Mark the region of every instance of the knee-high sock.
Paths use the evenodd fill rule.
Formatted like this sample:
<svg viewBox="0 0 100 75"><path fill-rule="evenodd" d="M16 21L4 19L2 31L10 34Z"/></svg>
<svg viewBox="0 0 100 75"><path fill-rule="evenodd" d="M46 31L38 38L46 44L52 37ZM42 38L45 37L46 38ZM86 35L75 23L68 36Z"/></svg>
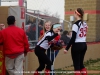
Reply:
<svg viewBox="0 0 100 75"><path fill-rule="evenodd" d="M34 75L39 75L41 74L37 71L35 71Z"/></svg>
<svg viewBox="0 0 100 75"><path fill-rule="evenodd" d="M84 68L82 69L81 70L81 74L83 75L87 75L87 70L88 69Z"/></svg>
<svg viewBox="0 0 100 75"><path fill-rule="evenodd" d="M46 69L45 71L45 75L50 75L50 70Z"/></svg>
<svg viewBox="0 0 100 75"><path fill-rule="evenodd" d="M74 75L81 75L80 71L75 71Z"/></svg>

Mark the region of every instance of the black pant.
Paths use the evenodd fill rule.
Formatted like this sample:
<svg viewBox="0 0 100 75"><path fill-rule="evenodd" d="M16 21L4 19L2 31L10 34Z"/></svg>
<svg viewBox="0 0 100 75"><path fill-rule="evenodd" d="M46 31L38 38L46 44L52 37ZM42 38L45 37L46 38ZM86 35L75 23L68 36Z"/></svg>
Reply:
<svg viewBox="0 0 100 75"><path fill-rule="evenodd" d="M52 65L53 65L54 60L58 54L59 52L59 50L52 50L50 48L47 50L47 56L50 58L50 51L51 51L51 61L52 61ZM55 51L55 52L54 52ZM54 53L55 53L55 54ZM54 55L55 55L55 56Z"/></svg>
<svg viewBox="0 0 100 75"><path fill-rule="evenodd" d="M35 53L38 58L39 64L39 68L38 66L37 71L42 71L45 67L46 64L46 69L51 70L51 66L52 64L50 60L46 54L45 53L46 50L40 47L41 46L36 46L35 51Z"/></svg>
<svg viewBox="0 0 100 75"><path fill-rule="evenodd" d="M75 43L72 45L71 52L73 62L74 68L74 69L78 71L84 68L85 68L83 63L85 54L87 49L87 46L85 42L81 43Z"/></svg>

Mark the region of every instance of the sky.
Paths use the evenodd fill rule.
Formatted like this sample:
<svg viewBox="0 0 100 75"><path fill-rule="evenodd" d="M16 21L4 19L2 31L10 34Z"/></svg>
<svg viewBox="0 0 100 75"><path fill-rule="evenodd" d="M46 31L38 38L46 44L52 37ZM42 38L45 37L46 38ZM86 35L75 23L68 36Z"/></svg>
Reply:
<svg viewBox="0 0 100 75"><path fill-rule="evenodd" d="M60 19L64 19L64 3L65 5L64 0L27 0L27 8L30 9L35 10L39 10L43 12L43 14L45 10L46 11L51 15L55 15L57 13L58 14ZM11 5L9 6L18 5L18 2L9 2L11 3L7 2L2 2L2 4L0 5L5 6L5 5L7 6Z"/></svg>
<svg viewBox="0 0 100 75"><path fill-rule="evenodd" d="M54 14L53 15L57 13L60 17L60 19L64 19L64 0L28 0L28 7L27 5L28 9L39 10L41 10L43 13L45 9L47 11L51 14L50 15Z"/></svg>

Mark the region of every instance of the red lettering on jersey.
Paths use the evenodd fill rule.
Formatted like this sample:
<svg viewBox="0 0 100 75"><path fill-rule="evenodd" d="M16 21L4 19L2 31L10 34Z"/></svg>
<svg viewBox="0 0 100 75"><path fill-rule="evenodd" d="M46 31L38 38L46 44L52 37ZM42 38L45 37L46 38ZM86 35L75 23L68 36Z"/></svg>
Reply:
<svg viewBox="0 0 100 75"><path fill-rule="evenodd" d="M81 37L85 37L86 36L87 28L86 26L85 28L81 28L80 31L81 33L78 35Z"/></svg>

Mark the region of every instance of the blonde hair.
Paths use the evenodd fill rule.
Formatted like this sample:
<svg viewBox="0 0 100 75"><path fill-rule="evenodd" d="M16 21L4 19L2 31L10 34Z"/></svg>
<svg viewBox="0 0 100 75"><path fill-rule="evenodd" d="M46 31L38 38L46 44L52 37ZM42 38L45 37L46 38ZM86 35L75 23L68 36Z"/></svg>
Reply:
<svg viewBox="0 0 100 75"><path fill-rule="evenodd" d="M46 21L43 26L43 36L42 34L39 38L40 41L43 37L45 32L46 32L45 25L46 23L50 23L50 24L52 28L51 21Z"/></svg>
<svg viewBox="0 0 100 75"><path fill-rule="evenodd" d="M43 30L44 34L46 32L45 25L46 23L50 23L50 24L52 27L51 22L52 21L47 21L44 23Z"/></svg>

